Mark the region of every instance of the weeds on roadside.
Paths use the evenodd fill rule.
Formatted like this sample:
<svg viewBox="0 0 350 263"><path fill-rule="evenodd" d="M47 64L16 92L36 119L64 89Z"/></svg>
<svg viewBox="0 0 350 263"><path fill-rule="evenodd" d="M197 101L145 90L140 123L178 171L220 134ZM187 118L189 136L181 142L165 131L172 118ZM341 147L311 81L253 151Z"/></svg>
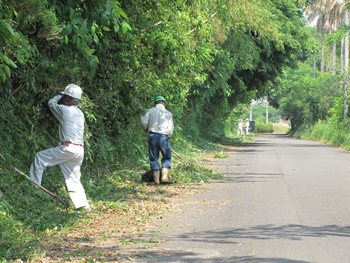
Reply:
<svg viewBox="0 0 350 263"><path fill-rule="evenodd" d="M227 154L222 151L220 152L216 152L214 156L214 158L227 158L228 156L228 154Z"/></svg>
<svg viewBox="0 0 350 263"><path fill-rule="evenodd" d="M301 126L298 130L294 131L291 134L293 137L303 139L317 141L331 144L332 145L341 147L346 150L350 150L350 127L342 124L335 124L330 122L324 121L320 121L311 125L305 125Z"/></svg>
<svg viewBox="0 0 350 263"><path fill-rule="evenodd" d="M286 126L275 124L273 126L273 132L279 134L287 134L290 130L289 125L288 127Z"/></svg>
<svg viewBox="0 0 350 263"><path fill-rule="evenodd" d="M97 176L81 179L93 210L88 219L75 214L74 207L69 208L70 215L67 215L61 203L40 190L32 186L30 182L13 171L9 170L12 175L9 179L7 184L1 186L0 209L0 226L2 230L0 234L0 253L4 261L14 259L28 260L45 254L45 247L41 244L49 243L62 233L69 233L75 229L85 220L93 219L101 213L117 213L125 220L126 227L130 225L131 218L136 218L142 222L149 222L151 216L162 212L157 205L145 207L144 202L150 202L153 197L147 190L147 185L141 182L141 171L129 169L111 171L102 177ZM171 179L178 184L186 184L207 182L212 178L219 178L221 175L212 170L206 168L193 159L187 158L183 160L175 160L171 172ZM46 173L43 181L47 187L66 201L70 200L64 184L64 180L58 169L51 167ZM158 188L157 194L162 194L162 188ZM16 191L16 195L8 194Z"/></svg>

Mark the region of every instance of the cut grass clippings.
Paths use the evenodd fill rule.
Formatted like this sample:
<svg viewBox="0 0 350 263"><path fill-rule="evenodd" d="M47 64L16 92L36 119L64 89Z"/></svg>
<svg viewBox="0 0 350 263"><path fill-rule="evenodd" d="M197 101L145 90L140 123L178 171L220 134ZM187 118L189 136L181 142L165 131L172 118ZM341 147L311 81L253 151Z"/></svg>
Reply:
<svg viewBox="0 0 350 263"><path fill-rule="evenodd" d="M93 207L95 212L88 214L75 214L77 222L74 228L59 231L48 231L40 245L43 255L35 258L30 262L41 262L46 263L67 261L75 263L88 262L118 262L121 260L128 260L132 259L139 249L148 248L158 246L161 241L156 236L152 239L142 239L142 234L146 231L161 231L162 225L154 222L154 218L161 220L164 214L175 212L181 203L180 198L187 195L196 194L200 193L204 189L199 185L193 185L189 186L181 185L165 186L145 185L146 190L143 195L138 194L134 196L129 196L129 199L123 202L123 209L118 208L102 209L102 211L97 207Z"/></svg>
<svg viewBox="0 0 350 263"><path fill-rule="evenodd" d="M174 160L174 166L171 177L176 183L172 185L163 185L157 186L151 183L144 183L134 179L135 172L112 174L109 178L87 182L87 189L93 211L89 213L78 213L71 207L69 215L65 214L64 208L59 206L54 202L55 210L47 211L48 215L40 218L48 227L34 227L35 221L28 223L29 240L33 245L27 244L26 253L27 257L19 257L12 261L0 260L1 263L14 262L46 263L67 262L79 263L86 262L112 262L129 261L139 257L148 257L142 254L142 250L158 246L162 241L157 236L164 226L162 222L163 215L177 211L182 204L182 197L190 195L194 195L205 191L201 184L213 178L221 178L222 174L207 168L215 159L217 151L204 152L197 156L196 160L187 158ZM45 201L56 201L45 196ZM35 213L40 213L40 208L36 208ZM132 174L132 178L128 178L128 174ZM55 214L57 219L51 220ZM34 192L31 187L28 192ZM38 191L39 196L44 194ZM38 229L35 233L32 229Z"/></svg>

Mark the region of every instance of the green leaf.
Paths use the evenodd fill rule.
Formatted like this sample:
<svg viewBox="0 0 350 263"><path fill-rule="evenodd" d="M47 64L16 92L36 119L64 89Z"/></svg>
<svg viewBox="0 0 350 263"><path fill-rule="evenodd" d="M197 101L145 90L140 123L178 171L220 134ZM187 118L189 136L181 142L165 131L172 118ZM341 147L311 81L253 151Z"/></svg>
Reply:
<svg viewBox="0 0 350 263"><path fill-rule="evenodd" d="M2 71L0 66L0 75L3 83L4 82L6 81L6 76L5 72Z"/></svg>
<svg viewBox="0 0 350 263"><path fill-rule="evenodd" d="M56 9L59 16L62 16L62 8L60 6L56 6Z"/></svg>
<svg viewBox="0 0 350 263"><path fill-rule="evenodd" d="M68 24L65 28L63 32L64 35L69 35L72 31L72 25L70 24Z"/></svg>
<svg viewBox="0 0 350 263"><path fill-rule="evenodd" d="M85 47L84 50L85 54L89 56L91 56L95 51L95 49L90 49L89 47Z"/></svg>
<svg viewBox="0 0 350 263"><path fill-rule="evenodd" d="M10 68L6 65L3 65L3 66L5 73L7 76L8 77L10 78L11 74Z"/></svg>
<svg viewBox="0 0 350 263"><path fill-rule="evenodd" d="M96 64L94 63L90 63L91 68L90 71L90 76L94 76L96 72L97 68Z"/></svg>
<svg viewBox="0 0 350 263"><path fill-rule="evenodd" d="M95 34L96 30L97 27L98 29L98 25L95 23L94 22L91 28L92 35L93 34Z"/></svg>
<svg viewBox="0 0 350 263"><path fill-rule="evenodd" d="M0 20L0 30L2 26L4 28L7 30L8 34L9 32L13 37L14 33L14 32L10 24L9 24L3 20Z"/></svg>
<svg viewBox="0 0 350 263"><path fill-rule="evenodd" d="M125 12L123 12L125 11L120 8L118 8L117 11L118 16L120 16L126 18L127 18L127 16Z"/></svg>
<svg viewBox="0 0 350 263"><path fill-rule="evenodd" d="M109 26L110 22L110 21L106 14L104 14L101 18L100 23L101 21L101 26Z"/></svg>
<svg viewBox="0 0 350 263"><path fill-rule="evenodd" d="M97 45L99 43L99 39L95 33L93 36L94 43L95 42Z"/></svg>
<svg viewBox="0 0 350 263"><path fill-rule="evenodd" d="M5 55L1 55L0 53L0 57L4 62L6 64L9 66L14 67L12 68L17 68L16 64L6 56Z"/></svg>
<svg viewBox="0 0 350 263"><path fill-rule="evenodd" d="M128 32L128 31L132 31L132 29L130 25L128 23L124 22L122 24L122 31L124 34Z"/></svg>
<svg viewBox="0 0 350 263"><path fill-rule="evenodd" d="M99 63L99 60L97 56L93 56L93 60L97 63Z"/></svg>
<svg viewBox="0 0 350 263"><path fill-rule="evenodd" d="M75 10L71 8L70 11L70 20L74 20L75 17L76 19L76 14Z"/></svg>

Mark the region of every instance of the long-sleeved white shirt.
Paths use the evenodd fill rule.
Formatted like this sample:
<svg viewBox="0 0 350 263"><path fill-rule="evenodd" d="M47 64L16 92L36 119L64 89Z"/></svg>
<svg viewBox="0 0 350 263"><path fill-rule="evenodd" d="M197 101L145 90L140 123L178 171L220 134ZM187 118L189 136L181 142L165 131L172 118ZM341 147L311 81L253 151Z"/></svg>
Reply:
<svg viewBox="0 0 350 263"><path fill-rule="evenodd" d="M84 143L84 126L85 120L83 112L76 106L59 105L58 102L61 99L62 95L58 95L49 100L48 104L49 108L55 117L59 122L59 138L61 142L69 141L70 142L83 145Z"/></svg>
<svg viewBox="0 0 350 263"><path fill-rule="evenodd" d="M141 125L144 130L148 132L150 132L164 134L168 135L170 137L172 136L174 128L172 113L171 113L165 109L165 106L161 104L157 104L156 106L148 110L146 114L141 118Z"/></svg>

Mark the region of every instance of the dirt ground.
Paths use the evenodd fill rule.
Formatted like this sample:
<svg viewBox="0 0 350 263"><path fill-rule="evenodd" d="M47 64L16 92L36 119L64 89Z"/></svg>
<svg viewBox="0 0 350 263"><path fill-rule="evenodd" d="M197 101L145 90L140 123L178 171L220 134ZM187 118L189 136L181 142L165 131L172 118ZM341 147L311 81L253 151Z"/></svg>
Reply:
<svg viewBox="0 0 350 263"><path fill-rule="evenodd" d="M99 214L90 213L81 215L82 220L80 224L77 228L67 230L67 233L61 232L57 237L57 233L50 238L50 242L43 243L42 246L46 252L45 256L38 258L31 262L51 263L62 262L119 262L132 261L140 256L140 251L145 248L156 246L162 241L155 238L149 238L149 235L142 235L147 231L148 234L150 230L154 232L161 231L162 226L155 222L161 221L163 215L167 213L174 213L184 204L181 198L185 196L198 194L206 190L200 185L175 185L168 186L164 185L159 187L151 184L147 186L147 195L152 197L139 202L132 202L128 203L127 208L122 212L111 209Z"/></svg>
<svg viewBox="0 0 350 263"><path fill-rule="evenodd" d="M178 184L154 186L152 183L146 186L147 190L146 192L147 198L140 196L131 196L124 210L120 213L120 209L110 209L106 210L102 213L95 213L82 214L80 223L76 228L63 231L58 235L47 233L49 242L43 242L42 247L45 252L44 256L31 261L30 263L46 263L69 262L77 263L90 262L122 262L135 261L142 256L142 250L158 246L162 241L157 238L157 232L162 231L162 216L171 213L175 213L181 210L181 206L190 205L182 199L187 196L196 195L202 193L207 190L201 184L183 185ZM215 151L203 161L208 168L215 164ZM233 147L221 147L220 152L231 153L234 151Z"/></svg>

